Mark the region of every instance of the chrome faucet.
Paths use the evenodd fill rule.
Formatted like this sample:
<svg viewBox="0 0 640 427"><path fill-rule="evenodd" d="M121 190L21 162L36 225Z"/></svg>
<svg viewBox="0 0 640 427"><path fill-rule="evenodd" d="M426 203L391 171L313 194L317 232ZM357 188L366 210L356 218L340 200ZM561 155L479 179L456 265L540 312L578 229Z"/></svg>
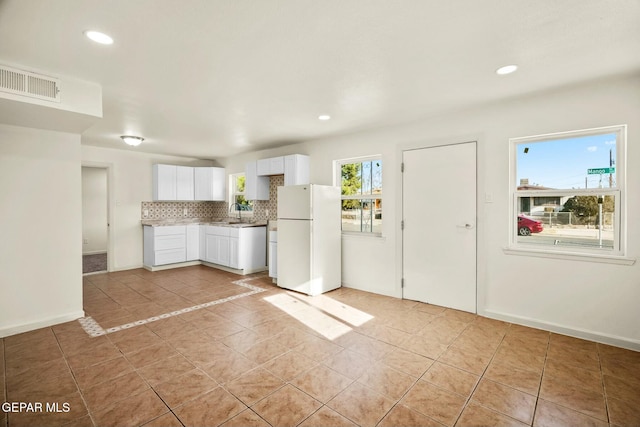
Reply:
<svg viewBox="0 0 640 427"><path fill-rule="evenodd" d="M229 214L232 211L235 206L235 208L238 214L238 218L239 222L242 222L241 212L242 210L242 206L241 204L236 202L237 203L230 204L229 210Z"/></svg>

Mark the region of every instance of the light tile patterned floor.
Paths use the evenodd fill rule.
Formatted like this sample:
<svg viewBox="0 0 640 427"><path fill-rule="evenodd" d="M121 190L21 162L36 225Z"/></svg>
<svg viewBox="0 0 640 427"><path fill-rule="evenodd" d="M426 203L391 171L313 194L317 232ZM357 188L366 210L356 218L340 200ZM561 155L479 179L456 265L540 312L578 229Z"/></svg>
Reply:
<svg viewBox="0 0 640 427"><path fill-rule="evenodd" d="M314 299L278 289L263 275L248 276L248 283L266 290L237 298L248 290L232 282L246 278L200 266L151 273L142 269L84 277L85 311L104 329L130 326L92 338L77 321L0 339L0 401L43 403L43 412L0 413L0 427L33 425L82 426L354 426L442 426L493 425L640 426L640 353L488 319L449 309L342 288ZM160 316L194 306L200 307L164 318ZM145 318L144 325L130 325Z"/></svg>

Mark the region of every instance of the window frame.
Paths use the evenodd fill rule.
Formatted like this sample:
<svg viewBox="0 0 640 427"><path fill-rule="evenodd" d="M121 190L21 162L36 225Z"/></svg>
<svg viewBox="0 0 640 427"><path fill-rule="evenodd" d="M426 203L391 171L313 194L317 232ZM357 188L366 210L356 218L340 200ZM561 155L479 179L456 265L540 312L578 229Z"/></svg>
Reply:
<svg viewBox="0 0 640 427"><path fill-rule="evenodd" d="M342 193L342 166L346 164L380 161L384 165L382 155L376 154L377 155L372 155L334 160L334 185L340 188ZM342 206L342 200L370 200L374 205L376 199L384 200L384 179L381 175L382 186L382 191L378 194L341 195L340 201ZM341 231L343 235L359 236L382 237L382 231L378 232L370 231L364 231L342 230L342 217L341 220ZM384 212L384 202L380 211ZM381 229L384 223L382 219L381 219ZM383 212L380 218L384 218L384 214Z"/></svg>
<svg viewBox="0 0 640 427"><path fill-rule="evenodd" d="M235 205L236 196L245 196L245 191L240 192L235 190L237 189L236 181L238 177L245 176L245 187L246 185L246 174L243 172L233 174L229 174L229 206L228 210L229 214L236 214L239 212L244 216L254 216L253 206L251 210L238 210Z"/></svg>
<svg viewBox="0 0 640 427"><path fill-rule="evenodd" d="M613 262L625 259L627 251L626 243L627 233L626 223L627 219L626 208L626 145L627 125L616 125L604 127L524 137L510 138L509 143L510 158L509 187L510 196L509 211L509 243L504 252L521 255L537 255L546 257L570 259L598 259L604 262L609 258ZM615 160L616 172L616 185L611 188L584 188L536 190L518 190L517 161L518 147L524 144L598 135L604 134L616 134L616 156ZM522 243L518 242L517 217L520 211L519 206L519 199L523 197L552 197L554 196L614 196L614 249L572 247L568 246L552 246L540 244Z"/></svg>

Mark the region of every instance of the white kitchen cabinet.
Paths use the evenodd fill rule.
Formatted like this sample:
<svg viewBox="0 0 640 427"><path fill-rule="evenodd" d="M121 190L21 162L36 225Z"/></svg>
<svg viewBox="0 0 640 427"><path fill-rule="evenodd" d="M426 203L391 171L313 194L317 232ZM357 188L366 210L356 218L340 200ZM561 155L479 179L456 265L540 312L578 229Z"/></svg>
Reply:
<svg viewBox="0 0 640 427"><path fill-rule="evenodd" d="M200 259L200 225L196 224L191 224L186 226L186 261L195 261Z"/></svg>
<svg viewBox="0 0 640 427"><path fill-rule="evenodd" d="M176 200L177 196L177 167L174 165L157 164L153 166L153 201Z"/></svg>
<svg viewBox="0 0 640 427"><path fill-rule="evenodd" d="M228 227L214 226L206 226L205 239L205 255L203 259L208 262L225 266L229 266L230 262L229 243L229 234L230 228Z"/></svg>
<svg viewBox="0 0 640 427"><path fill-rule="evenodd" d="M235 269L241 270L258 271L266 267L266 227L232 227L206 226L205 239L205 252L203 260L208 262Z"/></svg>
<svg viewBox="0 0 640 427"><path fill-rule="evenodd" d="M187 246L186 241L186 226L170 226L158 227L144 226L143 231L144 246L143 255L144 265L150 267L175 263L186 261Z"/></svg>
<svg viewBox="0 0 640 427"><path fill-rule="evenodd" d="M257 161L253 161L246 164L245 169L245 198L248 200L269 200L269 176L258 176L257 171Z"/></svg>
<svg viewBox="0 0 640 427"><path fill-rule="evenodd" d="M225 201L225 169L217 167L195 167L194 172L195 200L204 201Z"/></svg>
<svg viewBox="0 0 640 427"><path fill-rule="evenodd" d="M257 163L257 175L259 176L280 175L284 174L285 166L285 162L284 157L280 156L281 157L276 157L258 160Z"/></svg>
<svg viewBox="0 0 640 427"><path fill-rule="evenodd" d="M266 227L245 227L241 228L233 228L230 234L230 244L233 239L237 240L231 244L237 243L237 248L235 248L235 253L232 253L232 257L237 255L237 269L248 271L257 271L266 269L267 263L266 255L267 243Z"/></svg>
<svg viewBox="0 0 640 427"><path fill-rule="evenodd" d="M236 269L239 269L240 265L239 256L240 245L239 244L239 237L235 237L229 236L229 267Z"/></svg>
<svg viewBox="0 0 640 427"><path fill-rule="evenodd" d="M184 200L188 201L190 200L194 200L194 168L186 166L176 166L176 200Z"/></svg>
<svg viewBox="0 0 640 427"><path fill-rule="evenodd" d="M161 164L153 165L153 201L171 201L194 200L194 167Z"/></svg>
<svg viewBox="0 0 640 427"><path fill-rule="evenodd" d="M284 157L284 186L294 185L309 184L309 157L305 155L294 154L292 155L288 155Z"/></svg>

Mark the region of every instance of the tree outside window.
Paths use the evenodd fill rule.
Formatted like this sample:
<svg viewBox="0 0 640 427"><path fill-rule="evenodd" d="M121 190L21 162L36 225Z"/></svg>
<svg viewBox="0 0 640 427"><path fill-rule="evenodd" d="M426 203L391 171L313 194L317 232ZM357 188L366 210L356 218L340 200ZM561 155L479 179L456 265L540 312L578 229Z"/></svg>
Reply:
<svg viewBox="0 0 640 427"><path fill-rule="evenodd" d="M337 179L341 183L342 203L342 231L349 232L369 233L379 235L382 231L382 160L378 157L362 159L337 161L339 175Z"/></svg>

